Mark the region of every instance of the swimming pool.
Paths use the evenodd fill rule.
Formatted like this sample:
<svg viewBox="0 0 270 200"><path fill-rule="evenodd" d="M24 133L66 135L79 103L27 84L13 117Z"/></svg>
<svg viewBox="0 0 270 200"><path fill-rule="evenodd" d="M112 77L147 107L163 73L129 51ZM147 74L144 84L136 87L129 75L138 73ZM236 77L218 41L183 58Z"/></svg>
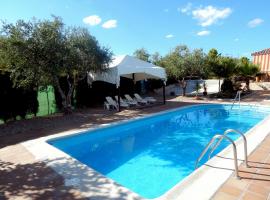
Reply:
<svg viewBox="0 0 270 200"><path fill-rule="evenodd" d="M231 128L245 132L255 125L269 114L269 109L257 107L241 106L239 109L236 105L232 110L230 105L202 105L198 106L192 106L164 113L149 117L115 125L106 128L98 129L67 137L57 139L49 140L48 143L56 147L99 172L146 198L152 198L159 197L187 176L194 171L194 165L197 158L205 146L212 136L218 133L223 133L226 129ZM217 153L226 147L229 144L224 141L220 146L215 153ZM235 134L230 137L236 139ZM201 163L206 162L205 158Z"/></svg>

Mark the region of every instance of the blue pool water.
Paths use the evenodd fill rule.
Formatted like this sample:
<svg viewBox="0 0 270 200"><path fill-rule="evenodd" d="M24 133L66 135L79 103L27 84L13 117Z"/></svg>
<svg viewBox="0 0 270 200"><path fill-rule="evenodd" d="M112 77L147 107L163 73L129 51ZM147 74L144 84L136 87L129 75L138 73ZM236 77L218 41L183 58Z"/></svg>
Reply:
<svg viewBox="0 0 270 200"><path fill-rule="evenodd" d="M245 132L262 120L270 113L268 109L257 107L241 106L239 109L236 105L232 110L230 105L201 105L199 106L193 106L160 114L154 116L115 125L109 127L86 132L76 135L47 141L52 145L60 149L78 160L135 192L146 198L156 198L163 194L184 178L194 171L194 164L199 155L212 136L218 133L222 133L227 129L232 128ZM224 141L216 151L217 154L229 144ZM232 138L237 139L236 135L231 135ZM204 158L201 164L207 160Z"/></svg>

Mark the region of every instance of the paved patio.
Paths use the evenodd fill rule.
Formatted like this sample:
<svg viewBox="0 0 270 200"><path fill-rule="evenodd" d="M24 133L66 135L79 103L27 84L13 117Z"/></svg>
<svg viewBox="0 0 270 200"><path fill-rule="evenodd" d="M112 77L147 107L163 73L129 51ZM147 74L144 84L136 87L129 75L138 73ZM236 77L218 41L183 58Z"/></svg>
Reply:
<svg viewBox="0 0 270 200"><path fill-rule="evenodd" d="M104 124L157 112L169 109L197 103L214 103L217 101L209 100L205 100L199 101L188 98L179 97L168 100L167 104L154 107L136 110L125 110L119 113L113 113L105 112L101 109L92 109L80 111L68 116L57 115L45 118L38 118L30 120L24 120L0 126L0 199L86 199L74 188L65 186L63 178L60 176L49 167L38 161L19 143L25 141L69 130L81 128L87 128L99 124ZM242 169L240 174L243 178L240 180L235 180L232 176L216 194L212 199L269 199L270 185L270 134L260 146L249 156L251 168L246 169ZM270 105L269 101L262 101L266 98L270 98L269 91L259 91L243 100L247 102L261 101L261 104Z"/></svg>
<svg viewBox="0 0 270 200"><path fill-rule="evenodd" d="M242 179L239 180L232 176L219 190L214 196L212 200L236 200L240 199L247 200L270 200L270 135L268 135L266 139L260 145L249 157L249 168L247 168L242 165L239 169L240 170L239 174Z"/></svg>

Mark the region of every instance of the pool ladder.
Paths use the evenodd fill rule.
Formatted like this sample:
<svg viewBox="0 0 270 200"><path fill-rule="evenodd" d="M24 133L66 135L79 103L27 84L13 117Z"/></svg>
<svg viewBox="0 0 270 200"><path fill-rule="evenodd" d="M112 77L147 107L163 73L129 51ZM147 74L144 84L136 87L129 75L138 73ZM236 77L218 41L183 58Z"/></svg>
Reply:
<svg viewBox="0 0 270 200"><path fill-rule="evenodd" d="M244 144L244 148L245 166L248 167L247 147L247 141L245 135L241 132L237 130L232 129L228 129L222 134L224 135L218 134L216 135L212 137L212 138L206 146L202 152L197 160L196 161L195 168L196 170L200 161L204 156L213 143L214 145L211 150L209 154L208 159L210 159L211 155L220 144L224 138L225 139L228 140L232 145L233 146L234 164L235 170L235 174L236 178L240 178L239 175L238 165L237 150L236 146L234 142L231 138L226 135L229 133L235 133L240 135L243 139ZM218 140L215 144L214 143L216 140L217 138Z"/></svg>
<svg viewBox="0 0 270 200"><path fill-rule="evenodd" d="M241 95L242 91L238 90L240 91L237 91L236 95L233 101L233 103L231 107L231 109L232 109L237 99L238 99L238 103L240 107Z"/></svg>

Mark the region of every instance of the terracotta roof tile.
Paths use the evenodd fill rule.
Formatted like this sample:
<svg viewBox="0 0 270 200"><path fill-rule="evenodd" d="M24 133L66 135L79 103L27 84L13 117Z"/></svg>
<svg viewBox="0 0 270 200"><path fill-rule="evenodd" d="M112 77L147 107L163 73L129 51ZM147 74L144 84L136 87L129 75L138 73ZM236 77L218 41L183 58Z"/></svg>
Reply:
<svg viewBox="0 0 270 200"><path fill-rule="evenodd" d="M268 48L266 49L252 53L251 55L253 56L260 55L270 54L270 48Z"/></svg>

